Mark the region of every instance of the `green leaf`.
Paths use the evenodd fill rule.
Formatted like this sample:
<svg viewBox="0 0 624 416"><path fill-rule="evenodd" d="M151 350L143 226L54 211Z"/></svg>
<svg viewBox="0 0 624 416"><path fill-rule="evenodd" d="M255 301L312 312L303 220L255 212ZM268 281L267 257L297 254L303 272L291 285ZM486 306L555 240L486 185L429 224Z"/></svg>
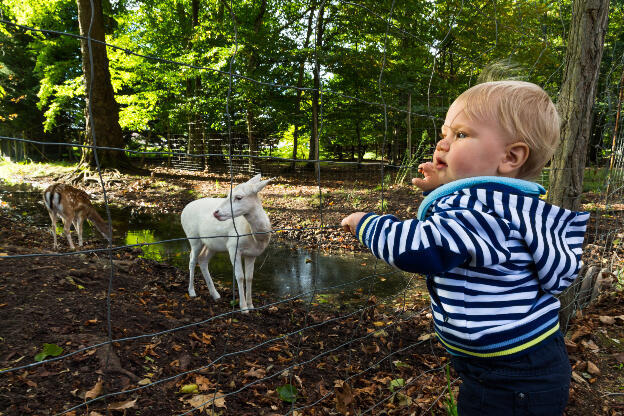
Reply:
<svg viewBox="0 0 624 416"><path fill-rule="evenodd" d="M400 378L399 379L395 379L390 381L390 385L389 388L391 392L394 392L395 389L402 387L406 384L405 383L404 379Z"/></svg>
<svg viewBox="0 0 624 416"><path fill-rule="evenodd" d="M399 368L411 368L411 366L407 364L400 361L401 360L397 360L393 362L396 367Z"/></svg>
<svg viewBox="0 0 624 416"><path fill-rule="evenodd" d="M290 384L285 384L285 385L278 387L277 386L276 392L277 391L279 395L281 400L287 402L292 403L296 401L298 392L297 391L296 387Z"/></svg>
<svg viewBox="0 0 624 416"><path fill-rule="evenodd" d="M198 393L198 385L196 384L187 384L180 387L179 393L185 394L194 393Z"/></svg>
<svg viewBox="0 0 624 416"><path fill-rule="evenodd" d="M44 360L46 357L50 356L54 357L58 356L63 352L63 348L55 344L51 344L45 343L44 342L42 352L38 353L35 357L35 361L39 362Z"/></svg>

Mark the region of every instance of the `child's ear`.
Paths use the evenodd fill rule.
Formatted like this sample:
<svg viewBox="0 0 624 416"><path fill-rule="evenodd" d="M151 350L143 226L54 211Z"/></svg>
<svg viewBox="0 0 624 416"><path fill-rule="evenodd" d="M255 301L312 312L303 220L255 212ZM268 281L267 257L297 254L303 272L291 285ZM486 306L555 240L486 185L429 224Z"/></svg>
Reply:
<svg viewBox="0 0 624 416"><path fill-rule="evenodd" d="M516 142L508 145L507 144L505 156L499 165L499 174L506 176L513 176L525 163L529 156L530 150L528 145L524 142Z"/></svg>

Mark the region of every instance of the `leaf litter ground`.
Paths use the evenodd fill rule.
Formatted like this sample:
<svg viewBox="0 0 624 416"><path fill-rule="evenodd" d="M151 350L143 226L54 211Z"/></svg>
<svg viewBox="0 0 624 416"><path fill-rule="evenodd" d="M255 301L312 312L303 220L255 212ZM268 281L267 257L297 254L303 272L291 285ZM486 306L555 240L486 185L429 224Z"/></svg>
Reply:
<svg viewBox="0 0 624 416"><path fill-rule="evenodd" d="M370 414L422 415L445 414L447 357L433 337L429 312L424 297L415 293L384 303L357 290L352 295L361 309L317 303L316 299L300 298L287 301L256 292L253 299L258 310L244 315L231 305L231 285L219 288L223 299L215 303L209 297L203 281L195 283L200 297L192 299L186 295L187 271L138 257L140 249L124 249L113 253L114 277L111 282L110 260L106 252L57 257L1 258L13 254L52 253L49 231L26 224L22 214L0 206L0 319L3 323L0 335L0 370L34 363L46 343L62 347L61 359L0 374L0 415L56 414L79 405L69 415L126 414L163 415L201 412L214 415L267 415L292 413L306 415L356 414L368 410ZM567 342L574 375L566 416L622 414L624 386L624 324L622 291L611 288L571 323ZM311 248L321 243L323 250L361 250L354 241L336 228L316 232L305 229L319 219L318 188L304 179L280 178L267 191L263 201L276 228L288 228L277 236ZM223 195L229 188L228 176L175 175L175 171L162 169L152 178L127 177L109 192L111 201L135 204L139 210L176 212L196 196ZM323 185L323 223L334 225L352 210L376 210L380 193L361 191L366 185L334 181ZM404 185L385 190L390 203L388 210L407 218L417 204L416 193ZM451 389L456 398L458 383L454 371L450 372ZM102 247L98 239L89 239L87 248ZM167 180L167 189L157 184L159 175ZM31 178L32 182L51 182L52 178ZM109 322L113 343L107 345Z"/></svg>

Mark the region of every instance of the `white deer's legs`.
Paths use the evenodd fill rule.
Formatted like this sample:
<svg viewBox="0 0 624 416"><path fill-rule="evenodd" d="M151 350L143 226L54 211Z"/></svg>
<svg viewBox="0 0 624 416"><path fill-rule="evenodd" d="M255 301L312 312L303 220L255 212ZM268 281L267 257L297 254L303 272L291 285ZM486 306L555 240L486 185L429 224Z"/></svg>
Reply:
<svg viewBox="0 0 624 416"><path fill-rule="evenodd" d="M252 286L254 267L256 257L250 256L244 256L245 266L245 290L247 307L250 309L254 309L252 298Z"/></svg>
<svg viewBox="0 0 624 416"><path fill-rule="evenodd" d="M241 255L238 253L234 253L230 251L230 259L232 263L238 288L239 298L239 304L240 308L243 313L248 313L247 300L245 294L244 279L244 275Z"/></svg>
<svg viewBox="0 0 624 416"><path fill-rule="evenodd" d="M198 239L189 239L189 243L191 247L189 258L189 280L188 293L190 297L195 297L196 293L194 287L194 276L195 268L197 264L197 260L200 252L202 250L203 246L202 242Z"/></svg>
<svg viewBox="0 0 624 416"><path fill-rule="evenodd" d="M208 265L215 252L208 250L204 245L199 254L198 262L205 281L208 287L210 294L215 301L220 299L220 296L214 285L213 281L209 272Z"/></svg>

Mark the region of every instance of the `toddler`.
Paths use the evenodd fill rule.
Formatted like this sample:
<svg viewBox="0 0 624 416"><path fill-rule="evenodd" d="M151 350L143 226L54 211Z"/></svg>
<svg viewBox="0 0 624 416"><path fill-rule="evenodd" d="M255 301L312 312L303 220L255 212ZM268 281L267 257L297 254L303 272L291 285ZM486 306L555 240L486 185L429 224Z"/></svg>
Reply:
<svg viewBox="0 0 624 416"><path fill-rule="evenodd" d="M435 331L439 340L451 355L451 362L462 380L458 401L458 415L561 415L568 399L571 370L558 319L560 304L555 296L571 284L578 274L588 213L571 211L548 204L538 197L546 192L543 187L528 180L537 176L551 157L559 142L559 116L549 96L538 85L520 81L499 81L478 84L461 94L449 108L432 161L418 166L424 177L412 180L426 195L418 210L417 218L400 221L395 216L356 212L341 220L343 228L352 233L378 257L402 270L426 275Z"/></svg>

